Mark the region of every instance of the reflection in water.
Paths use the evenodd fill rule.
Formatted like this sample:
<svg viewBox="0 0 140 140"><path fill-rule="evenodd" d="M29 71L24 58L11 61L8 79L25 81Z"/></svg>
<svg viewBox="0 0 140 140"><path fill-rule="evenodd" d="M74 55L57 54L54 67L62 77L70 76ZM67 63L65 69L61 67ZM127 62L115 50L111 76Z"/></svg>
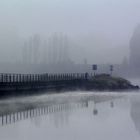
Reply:
<svg viewBox="0 0 140 140"><path fill-rule="evenodd" d="M88 138L88 140L102 140L106 139L111 140L116 140L116 138L120 140L132 140L132 137L129 135L134 136L130 132L134 130L133 124L130 118L130 106L130 102L123 103L125 102L121 92L119 95L117 94L107 92L103 93L84 93L79 92L75 93L54 95L53 94L49 96L47 95L31 97L16 99L0 100L0 135L3 140L36 140L40 139L57 140L84 140ZM128 131L129 136L125 135Z"/></svg>
<svg viewBox="0 0 140 140"><path fill-rule="evenodd" d="M94 115L96 115L94 116L98 115L98 110L96 106L96 103L94 101L93 114ZM110 103L110 107L113 108L114 108L114 102L112 100Z"/></svg>
<svg viewBox="0 0 140 140"><path fill-rule="evenodd" d="M110 107L113 108L114 106L114 102L112 100L110 103Z"/></svg>
<svg viewBox="0 0 140 140"><path fill-rule="evenodd" d="M98 111L96 107L96 102L94 102L94 103L93 115L98 115Z"/></svg>
<svg viewBox="0 0 140 140"><path fill-rule="evenodd" d="M68 111L72 111L73 109L77 109L85 107L87 107L87 102L78 102L80 103L66 104L61 104L49 106L47 106L39 108L31 109L25 111L17 112L9 114L3 115L0 116L0 122L1 122L0 124L1 126L17 122L23 120L36 117L49 114L59 112Z"/></svg>
<svg viewBox="0 0 140 140"><path fill-rule="evenodd" d="M131 98L131 116L136 128L140 135L140 98L136 96L136 97Z"/></svg>
<svg viewBox="0 0 140 140"><path fill-rule="evenodd" d="M39 105L37 105L37 103L33 101L32 103L26 102L24 102L24 104L20 101L17 100L16 102L12 103L10 102L12 106L18 105L19 106L16 111L15 107L12 107L10 109L9 102L10 101L2 102L0 105L0 125L3 126L9 124L15 123L22 120L35 118L36 117L60 112L60 114L54 115L54 117L53 119L57 127L58 126L60 122L61 125L64 121L65 119L65 122L68 122L68 117L70 116L71 112L77 109L84 108L88 108L89 104L90 101L94 102L93 107L93 113L94 115L98 115L98 110L96 104L102 102L103 102L117 98L119 98L115 96L111 96L101 95L103 96L97 95L82 95L75 97L77 96L71 96L71 98L68 96L67 98L63 98L57 104L58 99L62 98L61 97L61 93L59 98L58 94L57 97L52 100L52 96L50 101L50 97L46 102L43 101L42 103L41 100ZM111 107L115 106L114 105L112 100L111 103ZM6 107L7 105L9 107ZM5 106L5 109L2 108L4 108ZM8 113L7 111L8 109Z"/></svg>
<svg viewBox="0 0 140 140"><path fill-rule="evenodd" d="M94 115L98 115L98 110L96 109L94 109L93 112Z"/></svg>

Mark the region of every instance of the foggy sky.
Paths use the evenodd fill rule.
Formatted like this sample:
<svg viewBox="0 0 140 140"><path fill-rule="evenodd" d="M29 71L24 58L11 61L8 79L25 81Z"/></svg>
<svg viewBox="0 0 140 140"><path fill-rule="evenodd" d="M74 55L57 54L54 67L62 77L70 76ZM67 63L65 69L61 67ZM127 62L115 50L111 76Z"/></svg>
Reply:
<svg viewBox="0 0 140 140"><path fill-rule="evenodd" d="M0 43L1 54L1 60L5 60L10 58L17 59L14 53L16 52L12 50L17 50L18 45L14 43L22 38L26 38L32 35L37 33L45 37L50 35L55 32L67 34L74 42L73 48L70 49L77 50L77 54L74 50L71 54L75 55L73 57L76 61L81 62L85 57L91 63L104 63L113 62L117 63L121 62L123 56L129 56L129 50L128 52L129 45L129 41L132 35L134 29L139 22L140 24L140 15L139 17L140 9L140 0L68 0L17 0L0 0L0 42L4 41L3 40L3 34L6 34L6 39L8 43L11 39L13 44L4 46L3 43ZM5 55L10 54L9 58ZM15 56L15 58L11 57ZM15 40L15 42L12 41Z"/></svg>

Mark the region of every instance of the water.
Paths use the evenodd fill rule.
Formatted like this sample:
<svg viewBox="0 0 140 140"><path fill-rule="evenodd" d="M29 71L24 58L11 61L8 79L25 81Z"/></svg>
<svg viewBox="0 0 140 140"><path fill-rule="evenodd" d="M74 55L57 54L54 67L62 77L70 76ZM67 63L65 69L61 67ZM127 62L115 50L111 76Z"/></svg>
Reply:
<svg viewBox="0 0 140 140"><path fill-rule="evenodd" d="M76 92L68 92L60 94L56 94L36 96L31 97L17 98L8 99L0 101L0 139L5 140L68 140L117 140L140 140L140 91L128 92L82 92L78 91Z"/></svg>

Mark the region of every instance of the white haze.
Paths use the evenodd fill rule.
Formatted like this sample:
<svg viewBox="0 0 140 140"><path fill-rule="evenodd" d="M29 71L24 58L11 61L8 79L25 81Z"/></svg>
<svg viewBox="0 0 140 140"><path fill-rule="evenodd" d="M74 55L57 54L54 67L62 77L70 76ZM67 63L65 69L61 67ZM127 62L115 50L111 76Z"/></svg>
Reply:
<svg viewBox="0 0 140 140"><path fill-rule="evenodd" d="M61 33L65 34L69 37L71 41L70 52L71 58L77 63L83 63L84 59L88 59L88 63L120 63L125 55L126 56L129 57L129 41L132 35L134 29L139 22L140 24L140 1L138 0L68 0L5 0L0 0L0 62L17 62L21 60L20 48L24 40L31 36L35 34L40 34L42 38L48 37L54 33Z"/></svg>

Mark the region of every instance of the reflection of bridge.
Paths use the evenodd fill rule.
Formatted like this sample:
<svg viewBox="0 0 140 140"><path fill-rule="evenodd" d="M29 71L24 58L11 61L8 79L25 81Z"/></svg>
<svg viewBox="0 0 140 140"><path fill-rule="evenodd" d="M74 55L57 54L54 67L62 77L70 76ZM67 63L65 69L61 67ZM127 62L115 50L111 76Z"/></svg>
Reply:
<svg viewBox="0 0 140 140"><path fill-rule="evenodd" d="M71 87L75 87L84 82L88 78L88 74L86 73L81 74L77 74L73 73L75 74L0 74L0 91L13 91L28 90L45 89L59 89Z"/></svg>
<svg viewBox="0 0 140 140"><path fill-rule="evenodd" d="M17 102L21 102L21 100L17 100L16 102L12 102L9 107L9 100L0 104L0 126L11 124L22 120L33 118L44 115L53 114L59 112L63 112L72 111L81 108L85 108L89 106L89 102L93 102L94 104L93 109L96 109L97 105L96 107L95 104L112 100L121 97L108 95L110 96L102 95L95 95L89 94L91 95L83 95L70 97L68 96L64 97L58 96L55 98L51 100L50 99L48 100L39 101L41 100L37 99L38 102L31 101L28 103L29 102L24 102L24 104ZM18 106L19 106L19 108L15 109L15 105ZM61 102L57 103L59 99L59 101ZM6 106L5 108L2 106ZM53 97L54 96L50 97L53 98ZM26 98L25 100L27 100ZM58 116L57 117L58 119Z"/></svg>
<svg viewBox="0 0 140 140"><path fill-rule="evenodd" d="M59 112L71 110L71 111L75 109L86 107L87 107L87 103L89 102L79 102L77 103L65 104L61 104L49 106L45 106L43 107L30 109L22 111L12 112L8 114L4 114L0 116L0 124L1 126L10 124L23 120L33 118L40 116L49 114Z"/></svg>

